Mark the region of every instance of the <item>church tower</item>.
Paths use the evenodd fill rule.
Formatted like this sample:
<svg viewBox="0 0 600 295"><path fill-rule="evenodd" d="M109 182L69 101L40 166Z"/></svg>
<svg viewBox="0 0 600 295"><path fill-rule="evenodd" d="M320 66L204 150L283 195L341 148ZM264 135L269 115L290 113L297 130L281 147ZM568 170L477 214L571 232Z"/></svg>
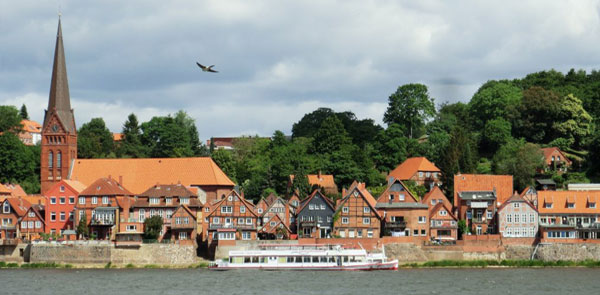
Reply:
<svg viewBox="0 0 600 295"><path fill-rule="evenodd" d="M75 123L73 110L71 109L65 58L62 35L61 21L59 16L57 36L56 41L48 106L46 111L42 128L41 157L41 193L43 194L50 189L53 185L61 180L67 178L70 168L77 156L77 132Z"/></svg>

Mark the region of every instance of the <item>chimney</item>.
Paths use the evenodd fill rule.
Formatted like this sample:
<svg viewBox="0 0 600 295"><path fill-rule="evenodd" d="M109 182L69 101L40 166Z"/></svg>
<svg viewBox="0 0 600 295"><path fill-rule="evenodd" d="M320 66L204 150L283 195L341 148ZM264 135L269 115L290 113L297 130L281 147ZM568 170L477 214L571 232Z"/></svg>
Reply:
<svg viewBox="0 0 600 295"><path fill-rule="evenodd" d="M318 179L321 180L322 180L321 175L322 177L321 172L321 170L319 170L318 173Z"/></svg>
<svg viewBox="0 0 600 295"><path fill-rule="evenodd" d="M345 197L346 195L346 189L344 186L342 189L342 197Z"/></svg>

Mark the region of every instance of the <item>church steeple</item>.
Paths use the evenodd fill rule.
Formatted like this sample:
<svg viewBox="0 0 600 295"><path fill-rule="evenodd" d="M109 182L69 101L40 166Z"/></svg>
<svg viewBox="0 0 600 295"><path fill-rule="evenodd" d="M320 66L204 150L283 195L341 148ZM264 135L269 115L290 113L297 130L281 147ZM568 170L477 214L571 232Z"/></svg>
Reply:
<svg viewBox="0 0 600 295"><path fill-rule="evenodd" d="M45 113L44 122L42 128L41 158L40 169L41 194L45 194L50 188L61 180L67 178L69 170L77 156L77 134L73 110L71 109L65 57L63 45L61 21L59 16L57 37L55 48L50 91L49 95L48 108Z"/></svg>
<svg viewBox="0 0 600 295"><path fill-rule="evenodd" d="M64 51L62 34L61 21L59 16L57 36L54 55L54 60L48 106L44 120L44 127L49 127L47 125L52 113L56 113L61 123L68 133L75 133L76 131L73 112L71 108L66 66L66 61Z"/></svg>

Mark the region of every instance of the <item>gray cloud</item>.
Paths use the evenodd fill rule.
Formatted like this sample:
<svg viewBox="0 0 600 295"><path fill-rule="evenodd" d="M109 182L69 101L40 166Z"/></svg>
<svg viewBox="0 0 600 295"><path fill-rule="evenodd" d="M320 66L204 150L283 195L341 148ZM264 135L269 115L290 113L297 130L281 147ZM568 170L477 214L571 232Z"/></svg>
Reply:
<svg viewBox="0 0 600 295"><path fill-rule="evenodd" d="M143 120L184 109L195 118L202 138L253 133L269 136L277 128L289 133L292 123L319 106L331 107L339 111L352 110L361 118L370 117L380 123L389 96L399 85L418 82L428 85L436 103L468 100L480 85L488 80L521 77L530 72L551 69L566 71L571 68L596 69L600 63L600 56L596 51L600 44L599 1L373 1L214 1L62 1L64 40L71 93L78 126L94 117L104 117L112 131L118 131L129 113L134 112ZM0 1L0 104L27 104L33 118L40 122L47 99L57 23L57 1ZM213 75L200 72L194 61L215 65L221 73Z"/></svg>

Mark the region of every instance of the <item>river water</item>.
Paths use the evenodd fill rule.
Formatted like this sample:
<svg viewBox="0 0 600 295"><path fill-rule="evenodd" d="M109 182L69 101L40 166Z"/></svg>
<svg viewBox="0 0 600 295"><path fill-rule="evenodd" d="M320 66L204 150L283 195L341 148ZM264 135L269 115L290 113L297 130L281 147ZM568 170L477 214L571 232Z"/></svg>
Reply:
<svg viewBox="0 0 600 295"><path fill-rule="evenodd" d="M488 294L600 294L600 269L574 268L547 268L543 269L405 269L394 271L350 272L271 271L249 270L242 270L219 272L202 269L7 269L0 269L0 294L125 294L130 295L145 294L266 294L270 295L281 294L445 294L453 295Z"/></svg>

